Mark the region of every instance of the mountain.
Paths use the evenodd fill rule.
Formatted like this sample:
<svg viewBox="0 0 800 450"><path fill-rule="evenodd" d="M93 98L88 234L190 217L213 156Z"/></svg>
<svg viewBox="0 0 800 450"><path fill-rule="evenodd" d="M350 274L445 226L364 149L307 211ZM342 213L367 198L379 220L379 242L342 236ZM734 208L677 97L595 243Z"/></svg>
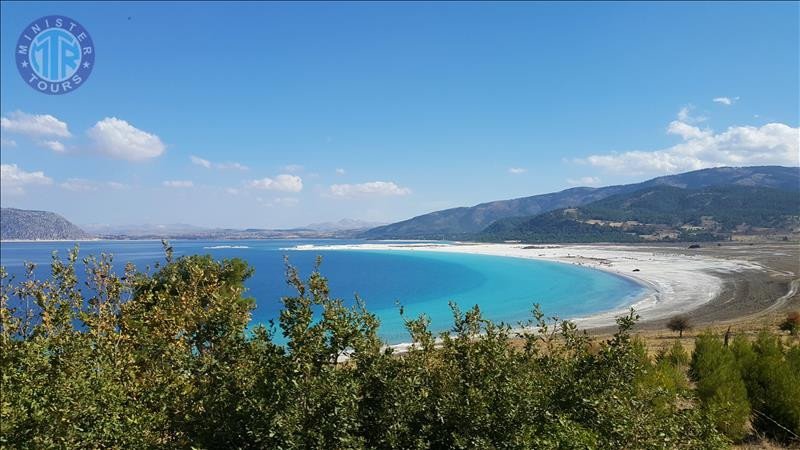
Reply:
<svg viewBox="0 0 800 450"><path fill-rule="evenodd" d="M562 208L580 206L616 195L633 192L656 186L670 186L686 189L700 189L713 186L753 186L796 191L800 189L800 167L761 166L757 167L720 167L655 178L641 183L596 188L582 187L572 188L559 192L485 203L474 206L448 209L419 216L403 221L371 229L358 235L370 239L453 239L466 238L483 230L497 220L512 217L531 216Z"/></svg>
<svg viewBox="0 0 800 450"><path fill-rule="evenodd" d="M365 230L384 225L385 223L363 221L361 220L345 218L335 222L328 222L309 224L301 229L327 232L334 231L361 230Z"/></svg>
<svg viewBox="0 0 800 450"><path fill-rule="evenodd" d="M45 211L24 210L13 208L0 208L0 240L68 240L87 239L92 237L83 230L56 213Z"/></svg>
<svg viewBox="0 0 800 450"><path fill-rule="evenodd" d="M800 196L797 191L739 185L717 186L700 189L687 189L666 185L645 188L631 193L616 195L578 207L564 208L534 216L499 219L477 235L477 239L490 241L517 240L528 242L624 242L674 240L692 241L729 239L734 234L789 234L800 231Z"/></svg>
<svg viewBox="0 0 800 450"><path fill-rule="evenodd" d="M130 237L155 236L165 236L186 235L194 233L201 233L210 229L186 224L147 224L115 225L92 223L94 224L82 224L81 227L88 232L100 236L125 236Z"/></svg>

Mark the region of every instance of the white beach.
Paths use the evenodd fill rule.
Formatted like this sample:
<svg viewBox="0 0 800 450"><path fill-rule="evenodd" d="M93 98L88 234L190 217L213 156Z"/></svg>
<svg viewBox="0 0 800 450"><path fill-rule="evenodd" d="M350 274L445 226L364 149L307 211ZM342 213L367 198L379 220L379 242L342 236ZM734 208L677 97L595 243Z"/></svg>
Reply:
<svg viewBox="0 0 800 450"><path fill-rule="evenodd" d="M685 253L678 247L649 247L614 245L546 245L465 243L449 244L421 243L417 244L401 243L364 243L366 244L320 246L306 245L295 247L294 250L394 250L463 253L544 260L577 265L605 271L632 279L648 288L645 294L626 307L589 316L569 318L583 328L595 328L614 324L614 318L626 313L629 307L633 307L643 320L652 320L690 311L714 299L721 293L724 282L723 276L747 270L766 270L761 265L748 261Z"/></svg>

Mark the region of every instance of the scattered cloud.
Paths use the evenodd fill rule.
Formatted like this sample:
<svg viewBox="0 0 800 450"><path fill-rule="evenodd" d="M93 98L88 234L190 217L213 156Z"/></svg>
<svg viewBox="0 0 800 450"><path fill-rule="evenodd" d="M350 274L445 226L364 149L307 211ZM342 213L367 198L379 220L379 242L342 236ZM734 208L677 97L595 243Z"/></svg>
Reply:
<svg viewBox="0 0 800 450"><path fill-rule="evenodd" d="M70 178L59 184L60 187L66 190L77 192L81 192L96 191L102 188L106 188L114 190L121 190L128 189L130 186L123 183L113 181L105 182L95 181L82 178Z"/></svg>
<svg viewBox="0 0 800 450"><path fill-rule="evenodd" d="M270 199L264 199L260 197L257 197L256 200L260 205L267 207L276 207L281 206L290 207L294 206L298 204L300 200L294 197L281 197Z"/></svg>
<svg viewBox="0 0 800 450"><path fill-rule="evenodd" d="M41 146L56 152L61 153L65 152L65 148L64 144L59 141L55 140L48 140L44 141L37 142Z"/></svg>
<svg viewBox="0 0 800 450"><path fill-rule="evenodd" d="M513 174L522 174L527 172L527 169L523 168L522 168L513 167L508 169L508 173Z"/></svg>
<svg viewBox="0 0 800 450"><path fill-rule="evenodd" d="M128 189L131 187L128 185L123 183L111 181L106 183L109 188L116 190L123 190Z"/></svg>
<svg viewBox="0 0 800 450"><path fill-rule="evenodd" d="M0 164L0 186L3 193L16 194L24 194L24 186L35 185L49 185L53 183L53 180L45 175L43 171L27 172L20 168L15 164Z"/></svg>
<svg viewBox="0 0 800 450"><path fill-rule="evenodd" d="M0 147L5 148L13 148L17 147L17 145L16 141L10 139L0 138Z"/></svg>
<svg viewBox="0 0 800 450"><path fill-rule="evenodd" d="M337 175L345 175L346 173L345 169L341 168L336 168L335 171Z"/></svg>
<svg viewBox="0 0 800 450"><path fill-rule="evenodd" d="M42 115L30 114L18 110L0 118L0 129L7 132L21 134L36 138L53 136L57 137L66 138L71 136L67 124L51 115L46 114Z"/></svg>
<svg viewBox="0 0 800 450"><path fill-rule="evenodd" d="M211 162L208 160L192 155L190 159L192 163L193 164L207 168L211 168L212 166Z"/></svg>
<svg viewBox="0 0 800 450"><path fill-rule="evenodd" d="M393 182L376 181L357 184L335 184L330 186L329 193L331 196L344 198L362 196L401 196L411 194L411 189L399 186Z"/></svg>
<svg viewBox="0 0 800 450"><path fill-rule="evenodd" d="M296 173L301 171L305 168L301 165L295 164L290 164L283 167L283 170L290 173Z"/></svg>
<svg viewBox="0 0 800 450"><path fill-rule="evenodd" d="M225 191L228 194L233 195L237 195L241 192L238 189L234 188L226 188Z"/></svg>
<svg viewBox="0 0 800 450"><path fill-rule="evenodd" d="M678 125L669 124L668 132L682 136L683 142L667 148L653 151L630 151L619 153L594 155L574 161L613 171L633 174L656 173L673 173L722 166L775 165L784 165L795 166L800 165L800 128L794 128L782 123L769 123L760 127L748 126L733 126L718 134L710 130L700 130L685 123Z"/></svg>
<svg viewBox="0 0 800 450"><path fill-rule="evenodd" d="M730 106L740 99L740 97L736 96L738 97L717 97L712 99L713 102L721 104L726 106Z"/></svg>
<svg viewBox="0 0 800 450"><path fill-rule="evenodd" d="M226 163L220 163L214 164L215 168L223 170L228 170L230 169L244 171L250 170L248 166L241 164L237 162L224 162Z"/></svg>
<svg viewBox="0 0 800 450"><path fill-rule="evenodd" d="M163 187L174 188L192 188L194 185L192 181L186 180L167 180L162 183Z"/></svg>
<svg viewBox="0 0 800 450"><path fill-rule="evenodd" d="M61 187L67 190L78 192L94 191L98 189L97 184L89 180L84 179L80 178L70 178L60 184Z"/></svg>
<svg viewBox="0 0 800 450"><path fill-rule="evenodd" d="M690 124L694 124L706 121L708 117L694 115L693 112L695 108L693 105L689 104L681 108L677 114L678 121Z"/></svg>
<svg viewBox="0 0 800 450"><path fill-rule="evenodd" d="M206 159L197 156L191 155L190 160L193 164L209 169L216 169L225 170L232 169L244 171L249 170L249 167L246 166L237 162L214 163Z"/></svg>
<svg viewBox="0 0 800 450"><path fill-rule="evenodd" d="M712 133L709 129L702 130L697 127L681 121L677 120L670 123L667 129L668 133L677 135L685 139L692 139L710 136Z"/></svg>
<svg viewBox="0 0 800 450"><path fill-rule="evenodd" d="M600 178L592 176L581 177L576 179L574 178L568 178L567 181L569 185L576 186L598 186L601 182Z"/></svg>
<svg viewBox="0 0 800 450"><path fill-rule="evenodd" d="M136 128L124 120L112 117L101 120L88 130L87 134L94 144L96 150L111 157L131 161L143 161L160 156L165 150L165 145L157 135L146 132Z"/></svg>
<svg viewBox="0 0 800 450"><path fill-rule="evenodd" d="M303 187L303 183L301 177L295 175L285 174L281 174L273 178L266 177L262 179L252 180L248 183L250 188L290 192L300 192Z"/></svg>

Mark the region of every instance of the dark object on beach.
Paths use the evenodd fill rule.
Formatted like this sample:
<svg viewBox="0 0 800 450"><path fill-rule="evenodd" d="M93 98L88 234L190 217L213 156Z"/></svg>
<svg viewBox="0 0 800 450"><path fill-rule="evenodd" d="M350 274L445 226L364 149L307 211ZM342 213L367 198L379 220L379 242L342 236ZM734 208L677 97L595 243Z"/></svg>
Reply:
<svg viewBox="0 0 800 450"><path fill-rule="evenodd" d="M683 338L682 337L683 332L692 328L690 321L688 317L684 315L675 316L668 320L666 324L667 328L674 332L679 332L679 338Z"/></svg>
<svg viewBox="0 0 800 450"><path fill-rule="evenodd" d="M636 268L632 270L634 271L632 272L638 272L641 270L637 268Z"/></svg>
<svg viewBox="0 0 800 450"><path fill-rule="evenodd" d="M697 249L702 247L698 244L693 244L688 247L690 249Z"/></svg>

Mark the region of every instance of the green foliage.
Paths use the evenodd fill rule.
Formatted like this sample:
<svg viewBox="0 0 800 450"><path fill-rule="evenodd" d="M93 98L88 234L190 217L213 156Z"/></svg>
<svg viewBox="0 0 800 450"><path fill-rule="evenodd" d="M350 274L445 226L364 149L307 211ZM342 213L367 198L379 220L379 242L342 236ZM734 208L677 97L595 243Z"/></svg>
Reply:
<svg viewBox="0 0 800 450"><path fill-rule="evenodd" d="M800 197L796 192L756 186L717 186L698 189L687 189L664 185L657 185L615 195L574 208L563 208L536 215L503 218L486 227L477 237L485 241L520 240L527 242L635 242L643 240L639 235L649 235L659 228L677 231L677 241L708 241L724 239L737 227L744 224L755 227L788 229L800 214ZM700 227L706 225L705 218L711 218L716 224L709 229L693 231L679 228L684 225ZM606 224L588 223L591 219L606 222L630 222L623 228Z"/></svg>
<svg viewBox="0 0 800 450"><path fill-rule="evenodd" d="M778 439L800 441L800 345L786 346L780 338L763 331L752 344L744 339L734 341L735 352L742 376L746 384L749 397L755 414L753 418L754 426L762 432Z"/></svg>
<svg viewBox="0 0 800 450"><path fill-rule="evenodd" d="M430 331L426 317L405 318L413 345L401 355L384 346L377 336L378 322L358 298L352 307L330 296L326 279L315 269L305 281L289 266L286 277L297 293L284 299L278 326L247 328L254 302L246 297L244 282L253 272L241 259L215 261L207 256L185 256L174 261L167 245L167 263L151 274L139 272L129 265L121 276L111 270L111 256L84 259L89 281L80 287L75 272L76 250L63 262L54 256L51 279L37 280L32 267L28 277L18 282L2 277L0 316L2 387L0 446L10 448L331 448L541 448L721 448L727 445L704 408L692 408L684 370L686 354L676 346L654 362L647 356L642 343L629 335L637 318L633 313L618 320L619 332L607 342L594 343L571 323L547 318L536 308L524 331L514 332L510 326L485 320L477 307L464 311L453 305L454 328L437 336ZM275 332L282 332L286 345L274 342ZM522 347L510 345L513 338L522 339Z"/></svg>
<svg viewBox="0 0 800 450"><path fill-rule="evenodd" d="M750 414L750 404L748 400L748 392L743 381L733 353L729 348L724 346L719 337L707 333L697 337L695 350L692 357L690 373L697 384L696 392L704 408L713 419L718 429L733 440L740 440L747 434L747 424Z"/></svg>

